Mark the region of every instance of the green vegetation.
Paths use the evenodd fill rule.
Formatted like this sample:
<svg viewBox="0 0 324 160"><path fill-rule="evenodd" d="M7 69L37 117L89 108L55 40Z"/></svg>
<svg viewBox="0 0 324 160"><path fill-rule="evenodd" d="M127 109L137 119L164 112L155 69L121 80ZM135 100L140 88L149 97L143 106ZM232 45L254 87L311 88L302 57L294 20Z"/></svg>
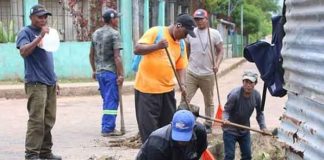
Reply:
<svg viewBox="0 0 324 160"><path fill-rule="evenodd" d="M243 14L244 24L243 29L244 27L243 34L249 37L249 40L254 41L271 33L272 28L271 23L271 13L275 13L279 11L279 7L277 4L277 0L212 0L206 0L206 7L209 12L217 13L218 16L223 17L228 17L228 5L230 1L231 6L230 19L235 23L237 28L236 30L240 33L241 21L241 5L243 5Z"/></svg>
<svg viewBox="0 0 324 160"><path fill-rule="evenodd" d="M7 29L4 24L0 21L0 43L16 42L15 41L16 34L14 32L14 25L12 19L9 23L9 27Z"/></svg>

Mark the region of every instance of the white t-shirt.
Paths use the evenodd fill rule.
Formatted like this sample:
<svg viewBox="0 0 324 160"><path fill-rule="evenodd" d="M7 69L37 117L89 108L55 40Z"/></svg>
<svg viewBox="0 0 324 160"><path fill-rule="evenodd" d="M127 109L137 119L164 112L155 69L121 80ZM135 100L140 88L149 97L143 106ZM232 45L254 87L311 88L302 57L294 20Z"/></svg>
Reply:
<svg viewBox="0 0 324 160"><path fill-rule="evenodd" d="M213 71L212 56L210 52L210 47L207 28L203 30L196 28L195 27L194 32L196 34L196 38L194 38L188 35L187 40L187 41L190 45L190 53L188 69L189 71L190 72L200 76L211 75L213 74ZM214 53L214 58L216 58L216 50L215 45L216 45L222 42L223 40L219 32L215 29L210 28L211 41L213 45L212 45Z"/></svg>

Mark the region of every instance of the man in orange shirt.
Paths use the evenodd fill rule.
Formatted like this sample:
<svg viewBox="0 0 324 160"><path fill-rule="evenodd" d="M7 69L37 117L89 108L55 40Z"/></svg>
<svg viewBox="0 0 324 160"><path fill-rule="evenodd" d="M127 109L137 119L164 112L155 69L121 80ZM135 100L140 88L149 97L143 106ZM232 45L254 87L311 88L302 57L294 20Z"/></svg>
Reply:
<svg viewBox="0 0 324 160"><path fill-rule="evenodd" d="M186 37L188 33L191 37L195 37L193 30L195 26L195 22L191 16L187 14L183 14L178 16L175 23L167 27L162 26L150 28L139 40L135 47L135 53L143 56L139 66L135 81L135 104L137 121L142 142L146 140L153 131L170 123L173 115L176 110L176 104L174 88L175 86L174 79L175 77L170 63L165 50L166 47L170 54L173 63L179 76L180 82L180 87L182 87L182 91L184 91L184 81L185 69L188 63L186 49L182 55L181 53L180 40ZM160 42L154 43L160 31L163 33Z"/></svg>

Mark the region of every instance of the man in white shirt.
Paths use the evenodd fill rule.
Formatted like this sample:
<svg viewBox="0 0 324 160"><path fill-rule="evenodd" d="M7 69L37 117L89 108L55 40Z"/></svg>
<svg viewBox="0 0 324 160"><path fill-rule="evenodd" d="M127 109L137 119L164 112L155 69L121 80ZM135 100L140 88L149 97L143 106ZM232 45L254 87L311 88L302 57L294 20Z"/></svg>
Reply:
<svg viewBox="0 0 324 160"><path fill-rule="evenodd" d="M208 21L208 12L202 9L199 9L195 11L193 16L197 26L194 30L195 35L196 33L196 38L188 36L187 39L188 44L187 44L189 63L187 70L185 86L186 86L187 100L190 102L199 87L204 97L205 109L205 114L210 117L214 117L214 102L213 98L214 88L215 82L214 73L217 73L224 53L223 44L223 40L219 32L215 29L209 28ZM206 120L205 124L207 133L211 133L211 128L212 122ZM211 46L209 42L208 32L208 28L210 30ZM210 46L214 47L212 49L214 53L211 53ZM210 55L213 54L214 58Z"/></svg>

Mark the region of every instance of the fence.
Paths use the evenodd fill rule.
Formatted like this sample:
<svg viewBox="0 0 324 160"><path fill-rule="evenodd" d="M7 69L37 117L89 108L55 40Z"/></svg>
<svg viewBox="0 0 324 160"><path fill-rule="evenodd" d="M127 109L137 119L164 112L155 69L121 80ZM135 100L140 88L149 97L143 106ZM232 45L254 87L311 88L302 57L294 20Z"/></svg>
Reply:
<svg viewBox="0 0 324 160"><path fill-rule="evenodd" d="M48 17L48 25L53 28L57 29L60 35L61 42L62 41L89 40L90 34L89 29L93 22L90 19L90 4L89 6L90 1L84 0L77 1L76 7L78 12L80 12L84 20L80 23L86 23L85 27L80 27L77 29L76 25L80 25L77 21L75 15L71 14L71 10L68 6L68 0L57 1L59 0L39 0L38 2L46 7L48 11L53 15ZM23 23L24 14L23 3L25 1L19 0L0 0L0 43L8 42L10 38L10 42L14 42L16 35L19 31L24 25L30 25ZM86 34L87 38L82 38L78 37L84 30L88 30Z"/></svg>
<svg viewBox="0 0 324 160"><path fill-rule="evenodd" d="M16 34L20 29L23 25L23 16L22 1L20 0L0 0L0 43L3 42L13 42L15 39Z"/></svg>

